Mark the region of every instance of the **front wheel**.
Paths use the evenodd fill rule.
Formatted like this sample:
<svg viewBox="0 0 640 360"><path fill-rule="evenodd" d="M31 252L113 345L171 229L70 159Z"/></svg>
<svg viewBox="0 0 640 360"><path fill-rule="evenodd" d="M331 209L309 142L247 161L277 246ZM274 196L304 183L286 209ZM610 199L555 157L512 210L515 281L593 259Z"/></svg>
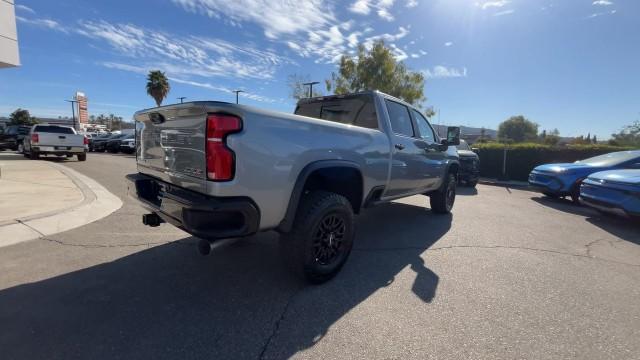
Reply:
<svg viewBox="0 0 640 360"><path fill-rule="evenodd" d="M473 188L475 188L477 186L478 180L476 179L474 180L470 180L466 182L466 186Z"/></svg>
<svg viewBox="0 0 640 360"><path fill-rule="evenodd" d="M288 233L284 234L281 242L292 270L303 277L309 282L317 284L328 281L338 273L346 261L352 249L355 235L353 210L348 200L343 196L333 193L322 191L314 191L305 195L301 202L292 230Z"/></svg>
<svg viewBox="0 0 640 360"><path fill-rule="evenodd" d="M432 211L439 214L446 214L450 213L453 207L455 201L456 191L456 179L454 174L450 173L449 172L446 182L441 190L436 192L430 196L430 203Z"/></svg>

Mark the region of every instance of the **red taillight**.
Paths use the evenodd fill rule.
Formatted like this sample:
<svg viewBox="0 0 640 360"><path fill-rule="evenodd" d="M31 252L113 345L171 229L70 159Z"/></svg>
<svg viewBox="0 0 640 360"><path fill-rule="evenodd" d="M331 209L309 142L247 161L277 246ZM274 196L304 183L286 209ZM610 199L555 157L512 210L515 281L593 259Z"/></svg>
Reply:
<svg viewBox="0 0 640 360"><path fill-rule="evenodd" d="M84 139L84 143L83 141L84 145L88 145L89 144L89 140L85 135Z"/></svg>
<svg viewBox="0 0 640 360"><path fill-rule="evenodd" d="M225 139L228 134L234 133L240 131L242 127L242 122L240 118L232 115L222 114L211 114L207 116L206 141L206 152L207 178L211 180L220 181L225 181L230 180L234 177L235 163L235 154L226 146Z"/></svg>
<svg viewBox="0 0 640 360"><path fill-rule="evenodd" d="M33 133L32 135L31 133L31 143L38 143L39 141L39 135L37 133Z"/></svg>

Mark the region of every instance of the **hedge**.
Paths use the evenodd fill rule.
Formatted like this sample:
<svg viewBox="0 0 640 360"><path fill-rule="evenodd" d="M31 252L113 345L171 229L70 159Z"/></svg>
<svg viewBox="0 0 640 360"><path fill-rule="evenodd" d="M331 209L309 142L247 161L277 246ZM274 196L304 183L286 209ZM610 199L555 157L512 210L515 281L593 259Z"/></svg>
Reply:
<svg viewBox="0 0 640 360"><path fill-rule="evenodd" d="M500 178L502 175L504 149L507 148L506 174L509 179L514 180L526 181L531 170L538 165L549 163L568 163L611 152L616 151L630 150L630 148L605 145L568 145L564 147L555 147L543 144L529 143L510 144L494 143L486 143L482 144L473 144L478 150L481 165L480 170L481 177Z"/></svg>

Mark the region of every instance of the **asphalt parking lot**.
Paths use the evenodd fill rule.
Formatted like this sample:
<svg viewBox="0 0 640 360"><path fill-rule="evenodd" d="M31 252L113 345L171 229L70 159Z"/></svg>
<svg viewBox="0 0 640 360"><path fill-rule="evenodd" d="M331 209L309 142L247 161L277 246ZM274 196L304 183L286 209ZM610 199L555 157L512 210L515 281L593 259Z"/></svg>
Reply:
<svg viewBox="0 0 640 360"><path fill-rule="evenodd" d="M277 233L264 233L220 247L209 257L201 257L196 250L196 240L167 224L155 229L143 226L139 220L143 210L125 196L124 175L136 171L132 156L90 153L87 162L65 161L61 163L94 179L123 199L124 207L104 219L64 233L0 249L0 341L2 359L132 359L136 358L235 359L362 359L517 359L639 359L640 351L640 225L575 206L566 201L546 199L530 191L479 185L477 190L461 188L452 216L436 216L427 209L428 199L417 196L366 211L358 218L356 246L347 264L337 278L321 286L305 286L287 272L280 258Z"/></svg>

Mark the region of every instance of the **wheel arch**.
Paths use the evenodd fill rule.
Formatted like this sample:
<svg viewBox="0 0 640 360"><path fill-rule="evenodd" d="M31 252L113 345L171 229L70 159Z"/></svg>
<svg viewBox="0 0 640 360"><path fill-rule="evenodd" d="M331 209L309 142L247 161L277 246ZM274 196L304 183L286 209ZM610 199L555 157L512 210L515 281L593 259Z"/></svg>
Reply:
<svg viewBox="0 0 640 360"><path fill-rule="evenodd" d="M277 228L279 232L287 232L291 230L296 214L302 198L306 191L319 190L323 190L339 194L345 197L351 203L354 213L359 213L362 206L364 187L364 181L360 166L356 163L344 160L321 160L309 164L302 169L298 175L292 191L285 215Z"/></svg>

